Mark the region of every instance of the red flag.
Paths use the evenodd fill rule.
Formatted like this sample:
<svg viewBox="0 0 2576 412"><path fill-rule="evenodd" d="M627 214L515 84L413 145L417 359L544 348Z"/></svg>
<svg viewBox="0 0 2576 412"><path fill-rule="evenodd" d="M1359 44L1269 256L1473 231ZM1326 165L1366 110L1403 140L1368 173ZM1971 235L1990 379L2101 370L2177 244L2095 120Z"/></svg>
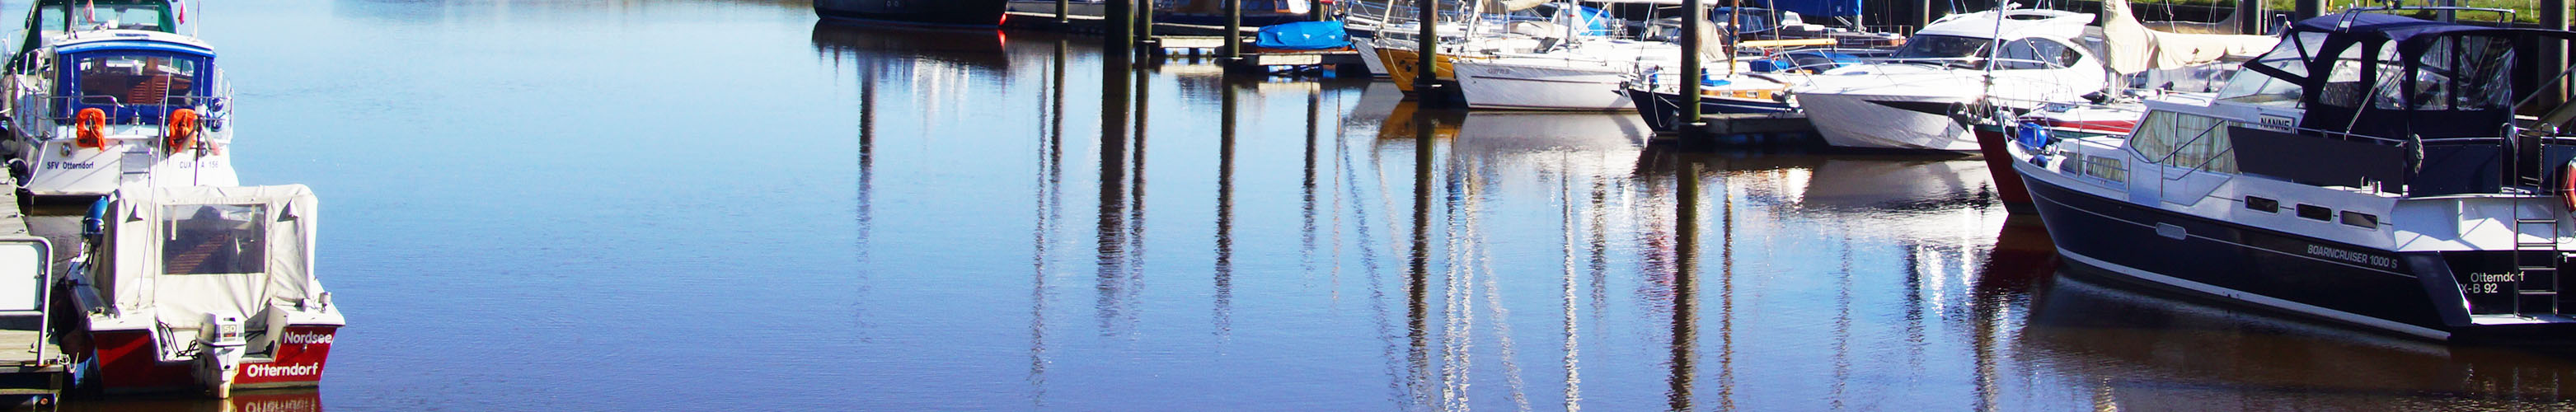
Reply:
<svg viewBox="0 0 2576 412"><path fill-rule="evenodd" d="M183 24L187 23L187 10L189 5L184 1L174 1L177 23Z"/></svg>

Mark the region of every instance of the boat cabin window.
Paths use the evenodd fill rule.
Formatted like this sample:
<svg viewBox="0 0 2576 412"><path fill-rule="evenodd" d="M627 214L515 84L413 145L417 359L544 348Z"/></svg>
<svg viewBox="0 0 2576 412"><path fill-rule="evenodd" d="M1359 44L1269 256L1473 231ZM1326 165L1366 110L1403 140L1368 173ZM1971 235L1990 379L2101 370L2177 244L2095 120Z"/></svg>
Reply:
<svg viewBox="0 0 2576 412"><path fill-rule="evenodd" d="M2410 91L2405 100L2412 110L2509 110L2513 93L2507 70L2514 59L2513 46L2507 38L2480 36L2455 36L2436 39L2417 58L2418 68L2413 71L2412 85L2383 85L2384 88L2401 88ZM2383 66L2382 70L2397 70L2403 66Z"/></svg>
<svg viewBox="0 0 2576 412"><path fill-rule="evenodd" d="M2081 61L2082 56L2075 48L2054 40L2038 38L2025 38L2005 43L1997 55L1998 60L1995 64L1997 69L2048 69L2070 67Z"/></svg>
<svg viewBox="0 0 2576 412"><path fill-rule="evenodd" d="M72 57L74 66L68 82L78 87L65 90L76 94L80 105L122 106L167 104L186 105L186 101L177 97L196 96L204 59L200 57L161 53L107 51ZM158 111L143 111L150 114Z"/></svg>
<svg viewBox="0 0 2576 412"><path fill-rule="evenodd" d="M2261 71L2247 70L2251 74L2243 73L2234 76L2218 91L2218 99L2225 101L2294 108L2302 106L2303 88L2293 79L2281 78ZM2320 47L2326 36L2322 33L2307 32L2285 39L2273 49L2248 64L2281 71L2293 76L2303 77L2307 75L2307 53Z"/></svg>
<svg viewBox="0 0 2576 412"><path fill-rule="evenodd" d="M264 273L266 260L265 205L174 205L164 207L163 224L168 238L162 239L164 274L175 275Z"/></svg>
<svg viewBox="0 0 2576 412"><path fill-rule="evenodd" d="M1992 42L1988 39L1941 35L1917 35L1908 39L1905 44L1896 51L1892 57L1897 60L1920 59L1932 59L1955 60L1954 65L1974 65L1972 59L1984 57L1986 47Z"/></svg>
<svg viewBox="0 0 2576 412"><path fill-rule="evenodd" d="M2234 174L2238 172L2226 121L2211 117L2165 111L2153 111L2140 122L2130 139L2132 147L2149 162L2170 166L2205 170L2213 172Z"/></svg>
<svg viewBox="0 0 2576 412"><path fill-rule="evenodd" d="M97 5L86 11L77 8L73 11L83 18L75 24L82 28L144 30L152 31L171 32L162 7L158 5L111 5Z"/></svg>

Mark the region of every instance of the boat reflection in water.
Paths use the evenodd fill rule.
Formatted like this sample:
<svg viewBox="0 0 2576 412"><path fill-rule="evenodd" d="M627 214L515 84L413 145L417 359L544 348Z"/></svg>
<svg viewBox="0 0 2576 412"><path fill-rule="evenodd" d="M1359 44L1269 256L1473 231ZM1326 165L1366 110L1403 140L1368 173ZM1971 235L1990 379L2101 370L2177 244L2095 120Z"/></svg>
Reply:
<svg viewBox="0 0 2576 412"><path fill-rule="evenodd" d="M2249 313L2234 307L2209 305L2195 299L2175 299L2163 293L2145 293L2071 266L2035 290L2019 346L2045 374L2058 375L2067 385L2092 387L2097 405L2119 409L2180 410L2299 408L2361 410L2489 410L2537 404L2564 405L2576 391L2576 359L2521 349L2428 343L2332 326Z"/></svg>
<svg viewBox="0 0 2576 412"><path fill-rule="evenodd" d="M247 390L234 393L230 399L211 399L196 397L150 397L104 401L77 398L67 399L58 410L72 412L244 412L320 412L325 410L318 390Z"/></svg>
<svg viewBox="0 0 2576 412"><path fill-rule="evenodd" d="M847 298L859 326L835 351L867 355L856 363L804 356L769 367L910 396L831 400L854 409L1052 409L1575 410L2079 409L2099 407L2212 409L2318 404L2367 406L2499 393L2557 396L2513 377L2554 379L2572 368L2548 361L2376 344L2318 343L2314 352L2250 334L2273 327L2257 319L2208 314L2059 280L2053 244L2034 221L2006 217L1983 161L1917 157L1757 153L1677 153L1646 144L1647 131L1635 116L1466 112L1417 108L1387 84L1232 79L1185 62L1133 65L1098 57L1097 40L1013 33L1009 42L961 34L897 46L817 26L815 50L858 77L856 214L859 285ZM2348 363L2382 375L2400 373L2410 361L2443 373L2362 385L2325 374ZM2485 392L2457 389L2490 382L2517 390ZM973 107L975 121L940 120ZM915 133L945 126L979 133Z"/></svg>

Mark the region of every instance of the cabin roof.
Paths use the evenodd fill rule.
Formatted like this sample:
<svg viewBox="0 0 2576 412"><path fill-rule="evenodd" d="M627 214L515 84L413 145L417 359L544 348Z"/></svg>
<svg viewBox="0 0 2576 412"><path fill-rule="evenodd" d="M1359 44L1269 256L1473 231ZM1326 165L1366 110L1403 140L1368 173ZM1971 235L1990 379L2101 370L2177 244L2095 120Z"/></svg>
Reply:
<svg viewBox="0 0 2576 412"><path fill-rule="evenodd" d="M56 47L58 52L68 54L107 50L148 50L190 54L212 57L216 55L211 47L200 40L182 35L154 31L134 30L105 30L107 31L84 32L77 36L60 42Z"/></svg>

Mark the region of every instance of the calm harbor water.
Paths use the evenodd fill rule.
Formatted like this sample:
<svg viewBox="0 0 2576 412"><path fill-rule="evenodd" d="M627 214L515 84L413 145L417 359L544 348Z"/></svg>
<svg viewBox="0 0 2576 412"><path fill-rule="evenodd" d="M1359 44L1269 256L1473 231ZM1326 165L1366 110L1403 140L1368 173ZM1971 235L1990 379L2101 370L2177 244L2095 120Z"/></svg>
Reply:
<svg viewBox="0 0 2576 412"><path fill-rule="evenodd" d="M2006 216L1982 161L1934 157L1675 152L1649 147L1634 115L1417 111L1389 86L1358 80L1230 79L1205 62L1109 67L1094 38L1013 32L820 25L801 1L281 1L208 3L198 15L243 101L238 159L246 184L309 183L325 200L319 274L351 317L320 391L258 394L228 403L173 399L78 402L77 410L1656 410L1900 410L2567 409L2576 361L2535 350L2447 346L2386 338L2142 293L2060 269L2036 220Z"/></svg>

